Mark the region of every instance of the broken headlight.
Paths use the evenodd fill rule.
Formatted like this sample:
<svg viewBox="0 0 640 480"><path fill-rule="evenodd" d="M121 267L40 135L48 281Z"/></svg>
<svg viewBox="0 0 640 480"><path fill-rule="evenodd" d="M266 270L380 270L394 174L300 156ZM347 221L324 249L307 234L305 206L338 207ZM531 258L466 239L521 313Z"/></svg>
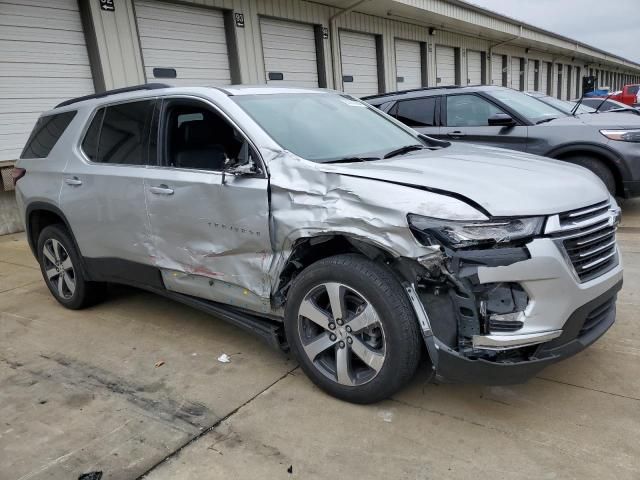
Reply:
<svg viewBox="0 0 640 480"><path fill-rule="evenodd" d="M455 249L474 246L488 246L492 244L504 243L535 236L541 233L545 217L534 217L514 219L505 219L482 221L458 221L439 219L413 214L408 214L408 221L414 236L424 245L444 245Z"/></svg>

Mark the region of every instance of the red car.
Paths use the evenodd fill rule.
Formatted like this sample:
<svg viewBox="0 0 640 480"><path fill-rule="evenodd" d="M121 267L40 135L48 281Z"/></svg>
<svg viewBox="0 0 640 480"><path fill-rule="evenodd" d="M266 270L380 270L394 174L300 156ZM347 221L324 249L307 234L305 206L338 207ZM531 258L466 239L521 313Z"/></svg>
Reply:
<svg viewBox="0 0 640 480"><path fill-rule="evenodd" d="M640 84L631 84L629 85L625 85L621 91L617 92L610 97L609 98L623 103L632 106L638 106L640 103L639 91L640 89Z"/></svg>

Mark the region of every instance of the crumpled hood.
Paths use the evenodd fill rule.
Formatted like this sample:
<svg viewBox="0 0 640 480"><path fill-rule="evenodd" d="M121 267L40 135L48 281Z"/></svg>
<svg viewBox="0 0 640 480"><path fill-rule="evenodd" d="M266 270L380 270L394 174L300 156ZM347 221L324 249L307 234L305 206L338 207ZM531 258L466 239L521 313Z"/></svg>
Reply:
<svg viewBox="0 0 640 480"><path fill-rule="evenodd" d="M493 216L514 216L554 214L590 205L608 199L609 194L604 185L594 174L583 168L563 162L520 152L484 146L454 144L440 150L425 150L385 160L345 164L328 164L318 166L322 171L344 174L409 185L458 194L481 206Z"/></svg>

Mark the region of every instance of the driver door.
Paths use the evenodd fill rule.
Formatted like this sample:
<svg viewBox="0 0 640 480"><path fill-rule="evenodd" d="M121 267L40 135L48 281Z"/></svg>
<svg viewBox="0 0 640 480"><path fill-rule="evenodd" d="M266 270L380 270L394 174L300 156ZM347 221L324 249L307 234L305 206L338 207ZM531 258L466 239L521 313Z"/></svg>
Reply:
<svg viewBox="0 0 640 480"><path fill-rule="evenodd" d="M172 291L258 311L265 311L269 308L270 284L267 272L272 253L269 234L268 179L261 173L234 176L223 171L241 160L260 162L247 140L228 120L221 112L206 102L189 98L164 99L161 111L158 148L162 165L146 169L145 193L154 248L153 261L161 270L165 287Z"/></svg>
<svg viewBox="0 0 640 480"><path fill-rule="evenodd" d="M528 133L528 127L523 125L507 126L489 126L488 121L489 117L498 114L505 114L506 112L486 99L476 94L460 94L443 97L442 116L442 126L439 138L459 142L463 142L522 151L527 151Z"/></svg>

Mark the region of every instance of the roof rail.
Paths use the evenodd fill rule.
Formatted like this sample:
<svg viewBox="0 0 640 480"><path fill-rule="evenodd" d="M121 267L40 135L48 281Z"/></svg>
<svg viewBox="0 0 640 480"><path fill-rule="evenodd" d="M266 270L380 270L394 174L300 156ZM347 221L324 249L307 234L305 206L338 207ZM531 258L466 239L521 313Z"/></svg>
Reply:
<svg viewBox="0 0 640 480"><path fill-rule="evenodd" d="M427 87L423 87L412 89L403 90L373 95L362 97L359 99L365 100L395 95L399 95L408 93L433 90L444 89L453 89L466 87L466 86L456 85L444 85L446 86ZM473 85L466 85L471 86Z"/></svg>
<svg viewBox="0 0 640 480"><path fill-rule="evenodd" d="M170 88L171 85L160 83L150 83L111 90L95 94L73 98L62 102L55 106L54 108L58 108L76 103L87 100L101 98L117 94L143 90L152 90L157 89Z"/></svg>

